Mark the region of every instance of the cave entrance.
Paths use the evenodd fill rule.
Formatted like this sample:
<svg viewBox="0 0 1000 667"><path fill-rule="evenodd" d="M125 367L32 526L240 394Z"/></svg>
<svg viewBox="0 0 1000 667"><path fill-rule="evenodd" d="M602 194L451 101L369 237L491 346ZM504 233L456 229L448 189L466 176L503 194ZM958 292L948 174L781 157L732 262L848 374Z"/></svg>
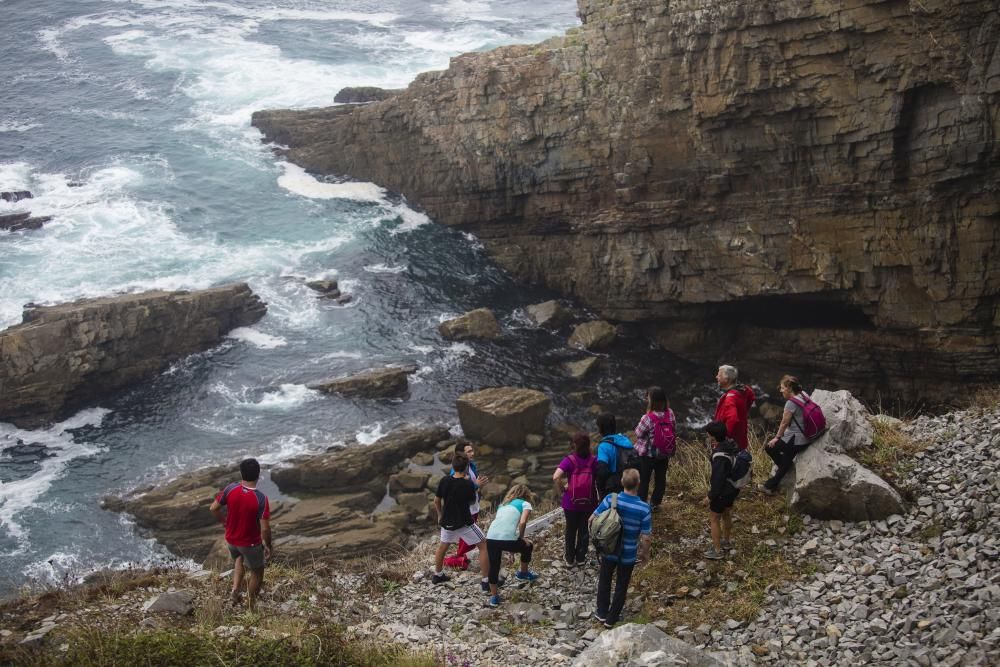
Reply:
<svg viewBox="0 0 1000 667"><path fill-rule="evenodd" d="M708 317L713 326L722 323L749 325L764 328L787 329L852 329L875 330L875 325L859 305L846 303L836 296L819 294L793 295L751 297L737 301L714 304L709 308Z"/></svg>

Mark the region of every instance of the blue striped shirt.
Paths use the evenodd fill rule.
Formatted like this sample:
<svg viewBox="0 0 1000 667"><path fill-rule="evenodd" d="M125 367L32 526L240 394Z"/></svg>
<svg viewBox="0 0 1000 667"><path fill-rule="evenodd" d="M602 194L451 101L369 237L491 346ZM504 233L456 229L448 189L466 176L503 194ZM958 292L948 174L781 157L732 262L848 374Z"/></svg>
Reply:
<svg viewBox="0 0 1000 667"><path fill-rule="evenodd" d="M631 564L636 563L639 538L640 534L650 536L652 528L652 513L650 505L643 501L637 496L624 493L619 493L617 497L617 510L622 521L623 535L623 542L621 556L621 564ZM593 513L595 517L611 508L611 494L608 494L602 501ZM606 559L613 562L618 562L619 558L615 556L607 555Z"/></svg>

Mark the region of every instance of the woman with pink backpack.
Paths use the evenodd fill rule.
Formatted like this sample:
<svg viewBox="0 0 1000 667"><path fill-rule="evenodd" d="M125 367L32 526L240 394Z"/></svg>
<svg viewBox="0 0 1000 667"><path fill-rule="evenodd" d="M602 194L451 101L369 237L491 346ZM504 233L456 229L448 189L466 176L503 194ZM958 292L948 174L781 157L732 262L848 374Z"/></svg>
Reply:
<svg viewBox="0 0 1000 667"><path fill-rule="evenodd" d="M579 432L572 439L573 452L564 458L554 472L553 477L557 490L563 493L561 505L565 516L565 561L569 566L575 565L585 565L589 539L589 518L598 504L596 480L597 470L597 458L591 452L591 444L589 436L585 433Z"/></svg>
<svg viewBox="0 0 1000 667"><path fill-rule="evenodd" d="M666 478L670 457L674 454L676 447L676 420L664 390L656 385L647 389L647 412L640 420L635 430L636 439L634 446L640 462L640 482L638 494L642 501L646 502L649 495L650 481L655 482L650 504L653 510L657 509L662 502L666 488Z"/></svg>

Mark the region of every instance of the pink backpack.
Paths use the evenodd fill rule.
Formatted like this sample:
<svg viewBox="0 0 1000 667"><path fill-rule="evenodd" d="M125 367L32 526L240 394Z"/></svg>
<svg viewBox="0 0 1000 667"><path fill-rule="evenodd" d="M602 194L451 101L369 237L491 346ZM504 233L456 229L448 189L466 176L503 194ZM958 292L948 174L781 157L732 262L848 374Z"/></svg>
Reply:
<svg viewBox="0 0 1000 667"><path fill-rule="evenodd" d="M826 430L826 419L819 405L812 401L809 396L803 393L805 400L801 400L795 397L788 399L801 408L803 417L802 423L798 423L797 419L795 420L807 440L812 441L820 435Z"/></svg>
<svg viewBox="0 0 1000 667"><path fill-rule="evenodd" d="M647 413L653 427L652 440L652 448L662 457L671 456L675 451L676 445L675 421L671 410L667 409L662 418L657 417L655 413L651 411Z"/></svg>
<svg viewBox="0 0 1000 667"><path fill-rule="evenodd" d="M574 466L569 478L568 491L571 504L580 509L592 509L597 503L597 492L592 462L584 461L574 454L571 456Z"/></svg>

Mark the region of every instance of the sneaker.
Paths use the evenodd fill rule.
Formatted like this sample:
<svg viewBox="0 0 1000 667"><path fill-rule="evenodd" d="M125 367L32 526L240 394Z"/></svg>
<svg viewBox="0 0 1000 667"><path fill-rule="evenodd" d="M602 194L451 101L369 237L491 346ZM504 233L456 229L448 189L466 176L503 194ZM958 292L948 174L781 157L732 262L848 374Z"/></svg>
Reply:
<svg viewBox="0 0 1000 667"><path fill-rule="evenodd" d="M734 548L732 543L731 540L723 539L721 541L721 548L724 550L731 550Z"/></svg>
<svg viewBox="0 0 1000 667"><path fill-rule="evenodd" d="M604 620L603 625L605 629L613 629L615 626L615 622L605 621Z"/></svg>
<svg viewBox="0 0 1000 667"><path fill-rule="evenodd" d="M772 496L777 494L776 489L770 488L765 484L761 484L758 486L758 490L766 495L770 495Z"/></svg>
<svg viewBox="0 0 1000 667"><path fill-rule="evenodd" d="M498 595L493 595L489 598L487 602L488 606L493 607L498 607L501 603L501 597L497 594Z"/></svg>
<svg viewBox="0 0 1000 667"><path fill-rule="evenodd" d="M607 620L607 615L599 612L596 609L593 613L593 617L600 623L606 624Z"/></svg>
<svg viewBox="0 0 1000 667"><path fill-rule="evenodd" d="M711 560L721 560L725 557L716 550L713 546L703 553L705 558Z"/></svg>
<svg viewBox="0 0 1000 667"><path fill-rule="evenodd" d="M229 601L231 605L236 606L240 606L242 603L242 593L239 591L231 591L229 595Z"/></svg>
<svg viewBox="0 0 1000 667"><path fill-rule="evenodd" d="M576 560L576 566L579 567L584 567L588 564L586 559Z"/></svg>
<svg viewBox="0 0 1000 667"><path fill-rule="evenodd" d="M445 582L450 581L451 577L446 574L434 574L431 580L433 585L440 584Z"/></svg>
<svg viewBox="0 0 1000 667"><path fill-rule="evenodd" d="M523 572L519 570L516 572L515 577L520 580L529 581L534 581L538 579L539 575L532 571Z"/></svg>
<svg viewBox="0 0 1000 667"><path fill-rule="evenodd" d="M489 589L490 590L488 581L482 580L480 581L481 589L484 592L489 592Z"/></svg>

